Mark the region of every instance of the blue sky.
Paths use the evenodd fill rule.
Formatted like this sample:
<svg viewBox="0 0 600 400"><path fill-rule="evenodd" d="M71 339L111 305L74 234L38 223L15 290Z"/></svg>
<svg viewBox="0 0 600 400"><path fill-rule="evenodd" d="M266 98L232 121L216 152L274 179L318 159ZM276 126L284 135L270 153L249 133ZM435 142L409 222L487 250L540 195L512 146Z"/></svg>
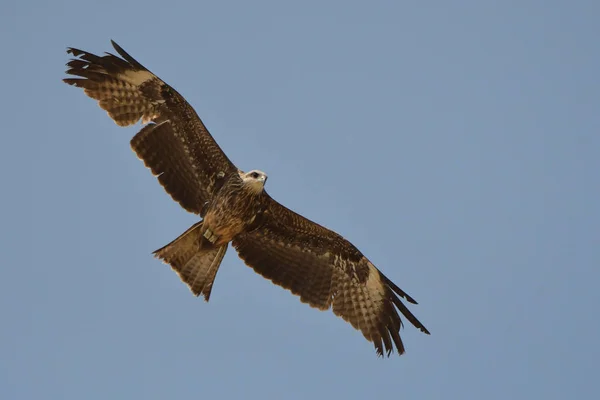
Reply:
<svg viewBox="0 0 600 400"><path fill-rule="evenodd" d="M364 398L477 399L598 397L600 242L600 110L599 3L591 1L324 2L232 1L208 2L105 1L20 2L9 0L0 13L2 141L0 157L4 186L0 212L2 263L0 282L0 399L210 398ZM62 83L67 45L95 52L111 51L110 38L186 96L230 158L242 169L262 169L269 174L268 190L278 201L349 238L388 276L421 303L411 308L433 334L427 337L408 324L402 333L408 353L382 361L360 334L330 312L318 312L256 274L230 251L223 262L209 304L192 296L171 269L152 258L151 252L173 239L197 220L174 203L128 147L138 128L120 129L84 93Z"/></svg>

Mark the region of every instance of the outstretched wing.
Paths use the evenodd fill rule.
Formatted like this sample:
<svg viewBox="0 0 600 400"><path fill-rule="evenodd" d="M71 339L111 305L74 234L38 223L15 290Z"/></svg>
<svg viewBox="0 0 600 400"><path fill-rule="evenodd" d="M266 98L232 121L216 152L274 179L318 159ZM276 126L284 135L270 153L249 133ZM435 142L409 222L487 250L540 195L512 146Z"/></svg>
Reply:
<svg viewBox="0 0 600 400"><path fill-rule="evenodd" d="M237 170L212 137L194 110L180 94L134 59L113 41L113 46L121 57L108 53L101 57L78 49L70 48L66 51L76 57L67 63L67 74L79 77L63 79L65 83L84 89L85 94L97 100L99 104L119 126L128 126L136 123L141 119L143 124L147 124L131 140L132 148L157 177L164 188L182 207L191 212L200 214L205 203L211 199L213 191L221 177Z"/></svg>
<svg viewBox="0 0 600 400"><path fill-rule="evenodd" d="M405 306L400 297L416 305L414 300L386 277L351 243L336 233L317 224L284 207L265 193L267 204L255 230L236 236L233 245L247 265L266 278L300 296L301 301L322 310L333 308L333 312L362 332L365 338L373 343L379 355L385 350L388 356L395 348L400 355L405 351L400 335L401 321L398 311L416 327L425 333L430 333Z"/></svg>

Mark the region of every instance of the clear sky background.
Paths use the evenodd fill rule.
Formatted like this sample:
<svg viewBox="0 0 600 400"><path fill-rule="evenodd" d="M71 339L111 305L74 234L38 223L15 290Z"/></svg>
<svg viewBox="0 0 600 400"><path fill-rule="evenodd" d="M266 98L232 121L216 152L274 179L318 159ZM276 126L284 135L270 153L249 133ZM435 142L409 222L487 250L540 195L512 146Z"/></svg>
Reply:
<svg viewBox="0 0 600 400"><path fill-rule="evenodd" d="M0 311L0 399L242 399L399 398L406 399L540 399L599 398L600 307L600 176L600 4L596 1L336 1L95 1L7 1L0 6L1 145L0 166L2 173ZM67 45L95 52L111 51L110 38L187 97L230 158L242 169L262 169L269 174L268 190L278 201L349 238L387 275L421 303L410 308L433 334L427 337L408 324L402 333L408 353L382 360L360 334L330 312L318 312L251 271L231 250L223 262L209 303L194 297L170 269L150 255L198 220L174 203L128 147L138 128L119 129L89 97L62 83Z"/></svg>

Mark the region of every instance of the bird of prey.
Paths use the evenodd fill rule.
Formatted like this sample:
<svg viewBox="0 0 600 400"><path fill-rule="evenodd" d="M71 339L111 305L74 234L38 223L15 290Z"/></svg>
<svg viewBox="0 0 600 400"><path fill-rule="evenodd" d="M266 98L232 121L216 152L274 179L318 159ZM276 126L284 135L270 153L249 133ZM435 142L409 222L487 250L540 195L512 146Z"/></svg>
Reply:
<svg viewBox="0 0 600 400"><path fill-rule="evenodd" d="M428 330L407 308L400 297L413 304L418 303L382 273L351 243L338 234L290 210L273 199L264 189L268 174L258 170L244 172L237 168L222 151L190 104L174 89L138 62L113 41L112 45L120 57L110 53L100 56L73 48L66 49L74 57L67 64L67 74L75 76L64 79L66 83L83 89L86 95L96 100L117 125L124 127L136 124L141 119L143 127L130 141L132 149L157 178L168 194L186 210L199 216L200 220L172 242L155 251L154 255L170 266L196 296L203 295L205 300L209 300L216 275L229 243L236 249L241 259L259 274L300 297L301 301L321 310L333 309L334 314L344 319L373 343L378 355L403 354L405 350L400 334L402 323L398 311L417 328L428 335Z"/></svg>

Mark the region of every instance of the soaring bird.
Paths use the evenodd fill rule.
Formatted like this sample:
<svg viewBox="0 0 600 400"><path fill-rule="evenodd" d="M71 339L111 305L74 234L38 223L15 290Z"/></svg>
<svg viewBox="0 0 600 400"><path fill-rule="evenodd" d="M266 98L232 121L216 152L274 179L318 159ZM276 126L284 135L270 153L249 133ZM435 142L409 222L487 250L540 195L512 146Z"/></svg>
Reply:
<svg viewBox="0 0 600 400"><path fill-rule="evenodd" d="M378 355L403 354L405 350L400 334L402 323L399 312L419 330L429 335L428 330L409 310L400 298L417 305L415 300L384 275L351 243L338 234L290 210L273 199L265 190L267 174L258 170L245 172L237 168L223 152L190 104L174 89L138 62L113 41L112 45L120 57L110 53L100 56L73 48L66 49L74 57L67 64L67 74L75 76L64 79L65 83L81 88L103 108L118 126L135 125L141 119L143 127L130 141L132 149L157 178L168 194L186 210L199 216L200 220L172 242L155 251L154 255L170 266L197 297L202 294L208 302L218 269L230 242L237 251L241 259L259 274L300 297L301 301L321 310L333 309L333 313L345 320L372 342Z"/></svg>

